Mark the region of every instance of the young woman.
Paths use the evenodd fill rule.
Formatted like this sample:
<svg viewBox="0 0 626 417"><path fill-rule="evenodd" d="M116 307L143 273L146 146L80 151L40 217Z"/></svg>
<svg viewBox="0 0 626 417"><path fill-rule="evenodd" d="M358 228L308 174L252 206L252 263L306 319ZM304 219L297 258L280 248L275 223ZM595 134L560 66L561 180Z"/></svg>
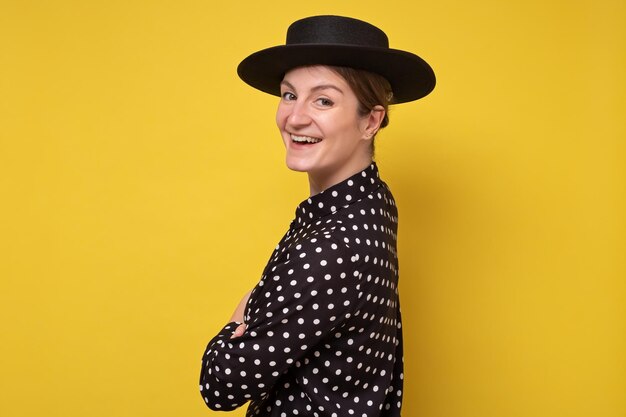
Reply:
<svg viewBox="0 0 626 417"><path fill-rule="evenodd" d="M392 194L380 177L373 158L375 133L388 124L388 105L415 100L427 95L435 86L434 73L428 64L414 54L389 48L386 35L379 29L363 21L339 16L314 16L297 21L288 28L286 45L265 49L249 56L239 65L238 72L242 79L253 87L280 97L276 119L286 150L286 163L290 169L308 173L310 196L299 205L289 229L272 254L257 286L241 300L230 321L209 343L202 360L200 391L207 405L213 410L231 410L251 401L246 416L399 416L402 403L403 369L401 320L398 295L397 212Z"/></svg>

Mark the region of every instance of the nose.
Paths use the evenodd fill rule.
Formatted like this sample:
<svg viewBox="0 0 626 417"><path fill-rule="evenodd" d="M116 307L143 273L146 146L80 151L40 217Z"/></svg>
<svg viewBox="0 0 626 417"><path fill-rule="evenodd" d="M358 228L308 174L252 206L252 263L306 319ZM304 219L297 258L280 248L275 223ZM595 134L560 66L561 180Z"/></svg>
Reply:
<svg viewBox="0 0 626 417"><path fill-rule="evenodd" d="M288 111L287 118L286 122L288 127L292 129L296 129L307 126L311 123L312 120L308 110L305 103L299 103L297 102L292 105Z"/></svg>

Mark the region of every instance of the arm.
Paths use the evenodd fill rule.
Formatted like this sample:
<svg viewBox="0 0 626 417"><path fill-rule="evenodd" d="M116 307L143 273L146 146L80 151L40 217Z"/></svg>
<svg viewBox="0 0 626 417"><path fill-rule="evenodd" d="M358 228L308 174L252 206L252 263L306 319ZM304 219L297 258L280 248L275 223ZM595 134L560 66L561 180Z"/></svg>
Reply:
<svg viewBox="0 0 626 417"><path fill-rule="evenodd" d="M250 307L248 327L238 339L229 339L238 323L229 323L209 344L203 358L200 382L201 393L209 407L215 410L232 410L251 400L263 398L281 376L307 354L314 352L320 341L334 333L346 318L357 309L362 295L359 288L358 260L344 244L326 239L319 241L306 242L284 262L276 265L262 279L258 290L263 292L253 299ZM307 253L304 258L299 257L300 253Z"/></svg>

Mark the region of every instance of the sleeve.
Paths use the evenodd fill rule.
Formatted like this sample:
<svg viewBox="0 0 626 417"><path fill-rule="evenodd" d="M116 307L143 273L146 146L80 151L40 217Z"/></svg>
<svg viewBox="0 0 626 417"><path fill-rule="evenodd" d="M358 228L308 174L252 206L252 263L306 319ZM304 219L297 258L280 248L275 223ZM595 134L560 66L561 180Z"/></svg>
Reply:
<svg viewBox="0 0 626 417"><path fill-rule="evenodd" d="M247 329L241 337L229 339L238 323L229 323L210 342L203 357L200 381L200 391L207 405L214 410L233 410L249 401L264 398L279 378L292 367L300 365L300 359L311 353L318 355L317 347L324 338L334 338L335 330L356 311L363 294L360 289L359 257L344 243L324 237L319 239L313 238L290 250L285 260L277 263L268 269L253 292L247 307Z"/></svg>

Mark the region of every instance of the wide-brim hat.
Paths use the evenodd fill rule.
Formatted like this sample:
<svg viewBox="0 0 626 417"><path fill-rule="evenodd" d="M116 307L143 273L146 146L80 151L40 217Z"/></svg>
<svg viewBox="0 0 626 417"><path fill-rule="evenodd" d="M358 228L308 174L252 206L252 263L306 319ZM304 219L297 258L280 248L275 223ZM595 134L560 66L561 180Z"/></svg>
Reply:
<svg viewBox="0 0 626 417"><path fill-rule="evenodd" d="M280 96L280 84L286 72L296 67L315 65L341 66L365 70L379 74L389 81L393 94L392 103L404 103L424 97L434 89L436 80L433 70L423 59L413 53L390 48L387 35L380 29L366 22L357 19L339 16L325 15L304 18L291 24L287 30L286 44L265 49L252 54L243 60L239 65L237 71L241 79L254 88L273 95Z"/></svg>

